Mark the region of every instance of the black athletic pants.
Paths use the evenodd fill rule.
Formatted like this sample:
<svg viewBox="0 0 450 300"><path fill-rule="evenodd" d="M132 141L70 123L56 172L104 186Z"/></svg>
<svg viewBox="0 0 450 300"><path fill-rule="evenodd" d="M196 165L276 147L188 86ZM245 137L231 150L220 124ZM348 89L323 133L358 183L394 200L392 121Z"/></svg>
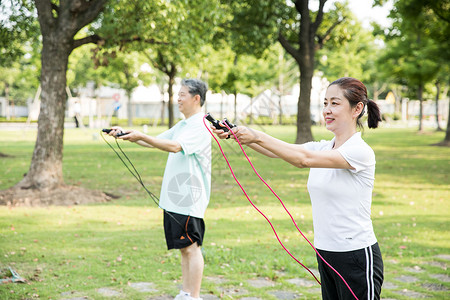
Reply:
<svg viewBox="0 0 450 300"><path fill-rule="evenodd" d="M320 254L334 269L340 273L353 291L359 300L379 300L383 281L383 263L381 253L377 242L370 247L346 252L334 252L321 250L317 249ZM319 271L321 280L322 300L354 300L355 298L343 281L334 271L317 256Z"/></svg>

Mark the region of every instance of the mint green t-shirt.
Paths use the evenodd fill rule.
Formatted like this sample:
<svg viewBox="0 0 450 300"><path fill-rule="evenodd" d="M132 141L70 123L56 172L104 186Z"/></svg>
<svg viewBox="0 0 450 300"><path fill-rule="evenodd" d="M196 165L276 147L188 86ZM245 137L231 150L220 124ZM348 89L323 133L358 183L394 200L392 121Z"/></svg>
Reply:
<svg viewBox="0 0 450 300"><path fill-rule="evenodd" d="M158 138L176 141L181 145L182 151L175 153L169 153L162 183L159 206L167 211L199 218L204 218L204 214L209 202L211 186L211 136L203 122L203 118L204 114L200 112L187 119L180 121L170 129L157 136Z"/></svg>

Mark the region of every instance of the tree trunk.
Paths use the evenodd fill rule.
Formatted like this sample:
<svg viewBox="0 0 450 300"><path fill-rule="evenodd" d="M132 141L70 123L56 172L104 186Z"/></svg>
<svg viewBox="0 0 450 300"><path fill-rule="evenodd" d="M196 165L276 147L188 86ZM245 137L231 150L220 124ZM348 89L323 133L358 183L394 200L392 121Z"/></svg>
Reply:
<svg viewBox="0 0 450 300"><path fill-rule="evenodd" d="M444 140L440 143L441 145L450 146L450 103L449 103L447 119L447 123L446 134ZM448 99L449 94L447 88L447 92L443 94L448 96L447 97Z"/></svg>
<svg viewBox="0 0 450 300"><path fill-rule="evenodd" d="M447 123L446 134L444 140L436 144L433 145L437 146L441 146L450 147L450 106L449 104L448 112Z"/></svg>
<svg viewBox="0 0 450 300"><path fill-rule="evenodd" d="M222 95L220 105L220 119L222 120L224 117L223 109L224 99L226 95L226 94L223 90L221 93Z"/></svg>
<svg viewBox="0 0 450 300"><path fill-rule="evenodd" d="M301 69L300 82L300 92L299 99L297 107L298 108L297 117L297 134L295 143L300 144L313 140L311 128L310 103L311 91L312 85L313 67L304 67Z"/></svg>
<svg viewBox="0 0 450 300"><path fill-rule="evenodd" d="M423 129L423 85L424 84L420 83L418 89L419 106L419 129L417 130L422 131Z"/></svg>
<svg viewBox="0 0 450 300"><path fill-rule="evenodd" d="M175 83L175 74L171 73L169 73L168 95L169 95L168 104L168 110L169 116L168 127L171 128L174 124L174 120L173 101L173 86Z"/></svg>
<svg viewBox="0 0 450 300"><path fill-rule="evenodd" d="M399 88L397 89L393 89L392 91L394 95L395 99L394 108L394 112L400 114L402 117L402 98L401 89Z"/></svg>
<svg viewBox="0 0 450 300"><path fill-rule="evenodd" d="M164 97L164 93L162 93L161 102L161 114L160 112L161 118L161 125L164 125L165 121L165 106Z"/></svg>
<svg viewBox="0 0 450 300"><path fill-rule="evenodd" d="M9 120L10 120L11 116L11 104L9 98L9 83L7 82L5 82L5 90L6 114L6 119Z"/></svg>
<svg viewBox="0 0 450 300"><path fill-rule="evenodd" d="M249 121L248 121L251 126L253 123L253 98L254 100L253 96L251 99L250 97L250 111L248 117L249 117Z"/></svg>
<svg viewBox="0 0 450 300"><path fill-rule="evenodd" d="M79 40L74 40L75 34L86 25L92 22L104 7L106 0L93 0L89 2L73 1L61 1L59 8L52 0L35 0L42 35L41 72L40 84L42 88L37 137L30 167L24 178L12 188L0 192L0 204L16 206L24 205L28 206L55 205L71 205L92 202L102 202L110 199L104 193L96 191L90 191L83 188L64 186L62 167L64 123L66 100L66 74L69 55L75 47L94 41L90 37Z"/></svg>
<svg viewBox="0 0 450 300"><path fill-rule="evenodd" d="M299 65L300 75L300 91L298 104L297 121L297 134L295 143L300 144L314 140L313 139L311 128L311 113L310 109L312 81L314 70L315 44L315 31L311 36L311 30L313 26L310 21L308 22L305 20L301 25L299 37L299 57L297 61ZM308 11L308 17L309 15L309 9Z"/></svg>
<svg viewBox="0 0 450 300"><path fill-rule="evenodd" d="M449 146L450 146L450 104L449 107L447 121L447 126L446 133L443 143Z"/></svg>
<svg viewBox="0 0 450 300"><path fill-rule="evenodd" d="M236 125L237 121L237 90L235 90L233 94L234 96L234 122Z"/></svg>
<svg viewBox="0 0 450 300"><path fill-rule="evenodd" d="M283 125L283 117L282 102L282 95L280 95L279 101L278 106L279 104L279 124L282 125Z"/></svg>
<svg viewBox="0 0 450 300"><path fill-rule="evenodd" d="M282 125L283 110L282 109L282 98L284 94L284 87L283 89L284 81L284 73L282 72L280 72L278 80L279 101L278 103L279 107L279 124ZM283 57L283 53L280 47L279 59L279 63L280 69L282 69L283 61L284 61Z"/></svg>
<svg viewBox="0 0 450 300"><path fill-rule="evenodd" d="M42 69L41 70L41 88L42 86L40 112L38 119L38 130L36 142L29 171L19 184L17 185L24 189L53 189L64 185L62 169L63 145L64 121L66 101L66 74L68 62L68 58L71 52L71 46L70 41L61 34L58 30L54 30L48 35L43 37L43 46L41 56Z"/></svg>
<svg viewBox="0 0 450 300"><path fill-rule="evenodd" d="M132 101L131 96L132 98L132 93L133 89L129 87L133 86L130 83L132 75L129 70L130 68L129 66L126 62L123 67L123 73L125 77L126 82L124 87L127 98L127 123L128 127L132 127L133 123ZM119 123L119 116L117 112L117 123Z"/></svg>
<svg viewBox="0 0 450 300"><path fill-rule="evenodd" d="M132 90L128 89L127 88L126 92L128 100L127 110L128 120L128 127L132 127L133 125L133 116L132 99Z"/></svg>
<svg viewBox="0 0 450 300"><path fill-rule="evenodd" d="M297 123L297 134L295 143L304 143L313 140L311 128L310 103L311 90L312 86L312 79L314 72L314 58L316 50L321 48L323 44L328 38L328 36L317 36L317 31L323 20L323 11L326 0L319 0L319 8L315 16L315 20L312 21L308 5L309 1L298 0L294 2L297 11L300 15L300 23L298 35L298 49L292 46L289 41L285 38L281 32L279 33L278 40L286 51L293 56L299 66L300 74L300 93L298 102ZM342 20L338 20L326 31L329 36L331 32Z"/></svg>
<svg viewBox="0 0 450 300"><path fill-rule="evenodd" d="M373 101L376 101L374 102L378 101L379 93L378 87L378 83L376 80L373 84Z"/></svg>
<svg viewBox="0 0 450 300"><path fill-rule="evenodd" d="M436 90L436 98L435 96L436 103L435 112L436 122L437 126L436 131L442 131L444 130L440 127L439 118L439 101L440 87L440 83L438 80L435 82Z"/></svg>

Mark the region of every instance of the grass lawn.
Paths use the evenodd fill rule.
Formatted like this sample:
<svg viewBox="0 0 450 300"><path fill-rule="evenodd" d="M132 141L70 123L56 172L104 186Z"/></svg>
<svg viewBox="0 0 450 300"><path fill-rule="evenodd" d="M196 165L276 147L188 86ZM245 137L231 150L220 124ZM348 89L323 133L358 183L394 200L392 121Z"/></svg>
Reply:
<svg viewBox="0 0 450 300"><path fill-rule="evenodd" d="M76 296L92 299L112 299L98 293L98 288L109 288L119 291L124 299L148 299L151 295L176 295L181 283L180 258L177 251L167 251L162 226L162 213L100 137L98 131L83 129L67 129L65 133L64 158L64 174L66 183L104 191L121 197L105 204L66 207L32 208L16 208L0 207L0 277L8 276L7 268L11 267L28 280L28 284L0 284L0 299L69 299ZM450 240L449 226L450 206L450 149L430 145L443 140L444 133L429 132L418 134L415 129L365 129L364 138L374 149L377 160L376 177L372 209L372 219L385 263L385 286L381 297L392 299L412 299L411 295L426 295L432 299L448 299L450 292L449 274ZM240 295L230 295L223 291L238 289L246 291L241 297L259 297L263 299L276 299L269 291L294 291L304 299L320 299L319 286L308 273L283 251L266 220L253 209L232 178L213 140L213 181L211 201L205 219L207 229L203 248L205 267L202 295L210 294L227 299L239 299ZM290 252L304 264L313 269L317 267L315 253L297 231L278 201L255 175L235 143L221 141L237 176L254 202L272 221L281 239ZM312 242L313 238L310 200L306 188L308 170L301 170L275 159L270 159L249 151L250 156L257 169L283 200L303 232ZM0 159L0 189L5 189L17 183L28 170L36 136L35 131L3 131L0 137L0 152L11 156ZM158 196L167 154L160 151L122 142L122 147L139 171L146 186ZM290 142L294 141L295 127L264 127L268 133ZM156 291L143 294L129 286L138 282L152 282ZM274 285L260 288L250 285L248 279L267 278ZM331 134L324 129L315 127L313 132L316 139L331 139ZM295 278L310 280L312 286L300 287L288 281ZM150 129L150 134L154 135L165 130L159 127Z"/></svg>

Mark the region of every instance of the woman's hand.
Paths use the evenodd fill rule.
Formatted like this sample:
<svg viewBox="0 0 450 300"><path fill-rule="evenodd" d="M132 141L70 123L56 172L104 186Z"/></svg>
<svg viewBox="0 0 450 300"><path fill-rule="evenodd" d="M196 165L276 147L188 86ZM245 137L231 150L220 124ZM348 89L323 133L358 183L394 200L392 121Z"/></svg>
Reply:
<svg viewBox="0 0 450 300"><path fill-rule="evenodd" d="M248 145L253 143L257 143L259 140L260 136L258 131L242 126L238 126L232 129L236 137L239 141L241 144Z"/></svg>
<svg viewBox="0 0 450 300"><path fill-rule="evenodd" d="M220 139L225 139L229 137L231 135L232 138L232 134L229 133L231 132L224 132L224 130L222 129L218 129L212 125L210 125L210 127L213 133L217 135ZM222 127L223 126L225 130L227 128L221 123Z"/></svg>
<svg viewBox="0 0 450 300"><path fill-rule="evenodd" d="M246 145L250 144L255 143L259 140L259 136L258 131L242 126L238 126L231 129L233 133L232 133L228 131L226 132L222 129L218 129L211 125L211 129L213 133L214 133L221 139L225 139L229 137L232 139L235 139L235 136L239 139L240 143Z"/></svg>

